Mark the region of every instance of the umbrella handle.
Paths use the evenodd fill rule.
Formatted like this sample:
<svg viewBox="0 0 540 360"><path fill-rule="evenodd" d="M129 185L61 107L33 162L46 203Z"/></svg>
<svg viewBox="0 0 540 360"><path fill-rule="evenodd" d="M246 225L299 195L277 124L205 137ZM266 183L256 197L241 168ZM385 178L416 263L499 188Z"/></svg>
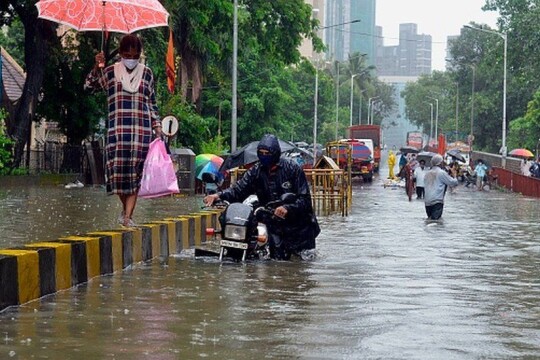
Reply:
<svg viewBox="0 0 540 360"><path fill-rule="evenodd" d="M102 2L102 25L101 48L101 52L105 51L104 50L104 42L105 24L105 9L106 1L104 0ZM99 68L104 68L105 64L106 63L100 63L98 64Z"/></svg>

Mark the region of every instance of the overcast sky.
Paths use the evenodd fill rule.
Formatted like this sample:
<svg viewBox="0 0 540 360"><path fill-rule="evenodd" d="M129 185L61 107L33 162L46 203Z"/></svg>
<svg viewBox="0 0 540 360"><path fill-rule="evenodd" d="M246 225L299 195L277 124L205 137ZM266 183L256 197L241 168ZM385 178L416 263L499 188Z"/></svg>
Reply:
<svg viewBox="0 0 540 360"><path fill-rule="evenodd" d="M461 27L471 21L483 23L495 28L497 13L491 12L485 12L481 10L486 0L376 0L376 24L383 27L384 45L396 45L399 37L399 23L416 23L418 27L418 33L432 35L432 69L437 70L444 70L445 66L446 46L447 35L459 35Z"/></svg>

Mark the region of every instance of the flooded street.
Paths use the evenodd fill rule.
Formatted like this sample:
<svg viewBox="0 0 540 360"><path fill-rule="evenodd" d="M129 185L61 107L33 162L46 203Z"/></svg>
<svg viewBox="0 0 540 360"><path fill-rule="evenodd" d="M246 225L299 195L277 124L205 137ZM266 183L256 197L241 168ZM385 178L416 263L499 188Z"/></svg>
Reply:
<svg viewBox="0 0 540 360"><path fill-rule="evenodd" d="M0 249L35 242L58 239L63 236L84 234L92 231L118 228L117 218L122 209L117 196L107 196L104 188L87 187L71 189L67 189L62 186L51 185L43 186L29 186L23 184L15 186L0 186L0 233L4 236L0 237ZM134 222L139 223L146 221L160 220L168 216L183 214L200 211L202 200L197 197L169 197L156 199L139 199L134 216Z"/></svg>
<svg viewBox="0 0 540 360"><path fill-rule="evenodd" d="M278 358L299 359L453 359L540 358L540 235L540 200L497 191L477 192L460 185L453 193L447 195L442 224L426 224L423 201L409 201L403 189L384 188L377 177L372 184L355 183L353 207L349 217L320 217L322 232L318 239L318 258L311 262L258 262L245 264L219 263L213 259L195 259L189 251L160 263L156 260L113 275L93 279L88 283L0 313L0 359L190 359L197 358L230 359ZM49 232L43 225L49 221L45 214L33 223L25 213L38 214L28 200L40 194L27 193L23 206L7 196L5 189L0 191L1 212L19 211L21 215L15 223L1 224L2 233L29 241L74 233L72 225L66 230L56 224L74 223L81 232L113 226L118 206L114 198L105 196L103 190L89 189L67 195L64 189L48 192L51 202L41 206L43 213L52 204L55 210L49 214L55 225ZM139 203L137 218L165 218L160 211L197 212L201 198L177 199ZM33 224L41 229L28 232L23 228Z"/></svg>

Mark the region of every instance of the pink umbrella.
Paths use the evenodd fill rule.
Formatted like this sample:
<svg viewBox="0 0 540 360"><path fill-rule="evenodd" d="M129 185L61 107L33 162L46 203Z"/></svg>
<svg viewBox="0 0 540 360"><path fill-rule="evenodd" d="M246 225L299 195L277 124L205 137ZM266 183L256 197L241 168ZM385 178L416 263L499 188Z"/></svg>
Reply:
<svg viewBox="0 0 540 360"><path fill-rule="evenodd" d="M125 33L132 33L142 29L161 26L168 26L167 21L169 14L158 0L41 0L36 3L39 18L45 19L67 25L79 31L105 31Z"/></svg>
<svg viewBox="0 0 540 360"><path fill-rule="evenodd" d="M534 155L530 150L522 148L517 148L519 149L514 149L508 153L508 155L516 157L529 158L533 158L534 156Z"/></svg>
<svg viewBox="0 0 540 360"><path fill-rule="evenodd" d="M158 0L42 0L35 3L38 10L38 18L40 18L67 25L79 31L102 31L101 51L103 51L104 37L105 31L109 32L132 33L139 30L153 27L168 26L167 21L169 14Z"/></svg>

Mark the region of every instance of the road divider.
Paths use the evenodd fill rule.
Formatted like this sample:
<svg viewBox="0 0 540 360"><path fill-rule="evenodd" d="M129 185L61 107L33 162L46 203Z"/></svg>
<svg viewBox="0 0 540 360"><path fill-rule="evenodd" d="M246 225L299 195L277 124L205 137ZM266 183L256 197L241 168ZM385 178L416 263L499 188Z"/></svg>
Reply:
<svg viewBox="0 0 540 360"><path fill-rule="evenodd" d="M159 257L167 257L179 253L183 250L198 246L207 241L205 228L216 226L219 211L203 211L195 213L145 223L135 228L125 228L90 232L84 235L68 236L54 240L27 244L23 247L0 249L0 312L11 306L17 306L50 294L76 286L98 276L116 273L132 265Z"/></svg>

